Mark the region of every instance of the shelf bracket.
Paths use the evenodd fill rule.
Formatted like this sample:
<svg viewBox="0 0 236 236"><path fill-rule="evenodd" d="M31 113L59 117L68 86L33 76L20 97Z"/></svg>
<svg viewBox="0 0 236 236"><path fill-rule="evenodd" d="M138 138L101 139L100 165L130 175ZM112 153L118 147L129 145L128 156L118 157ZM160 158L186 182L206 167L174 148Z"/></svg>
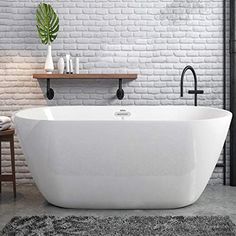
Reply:
<svg viewBox="0 0 236 236"><path fill-rule="evenodd" d="M47 90L46 95L49 100L52 100L54 97L54 91L50 86L50 79L47 79Z"/></svg>
<svg viewBox="0 0 236 236"><path fill-rule="evenodd" d="M117 98L120 100L122 100L124 97L124 90L122 88L122 79L119 79L119 87L116 93Z"/></svg>

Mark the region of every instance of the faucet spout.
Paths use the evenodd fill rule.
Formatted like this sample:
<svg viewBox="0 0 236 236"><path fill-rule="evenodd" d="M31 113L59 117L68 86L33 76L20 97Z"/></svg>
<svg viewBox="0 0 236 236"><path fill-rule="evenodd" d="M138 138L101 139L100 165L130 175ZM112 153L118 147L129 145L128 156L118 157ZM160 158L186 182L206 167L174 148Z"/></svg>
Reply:
<svg viewBox="0 0 236 236"><path fill-rule="evenodd" d="M188 93L190 94L194 94L194 105L197 106L197 96L198 94L202 94L205 92L202 90L197 90L197 77L195 71L192 66L188 65L189 66L186 66L182 72L181 76L180 89L180 97L183 97L183 83L185 74L189 69L192 73L194 78L194 90L189 90Z"/></svg>

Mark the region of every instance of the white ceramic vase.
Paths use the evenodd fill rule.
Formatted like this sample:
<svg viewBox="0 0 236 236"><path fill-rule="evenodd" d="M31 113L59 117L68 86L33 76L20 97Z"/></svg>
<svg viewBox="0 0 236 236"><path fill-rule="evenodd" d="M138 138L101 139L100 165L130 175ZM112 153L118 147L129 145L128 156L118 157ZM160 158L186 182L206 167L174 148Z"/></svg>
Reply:
<svg viewBox="0 0 236 236"><path fill-rule="evenodd" d="M45 67L44 68L46 72L46 73L51 74L53 72L54 68L52 56L51 51L51 45L49 44L48 46L47 55L45 63Z"/></svg>

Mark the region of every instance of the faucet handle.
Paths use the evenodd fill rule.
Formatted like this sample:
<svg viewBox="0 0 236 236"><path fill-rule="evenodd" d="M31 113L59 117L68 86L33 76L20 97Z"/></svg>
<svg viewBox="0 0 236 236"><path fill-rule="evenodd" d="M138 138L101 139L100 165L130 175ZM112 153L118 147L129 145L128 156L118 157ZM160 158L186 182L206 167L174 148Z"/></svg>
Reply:
<svg viewBox="0 0 236 236"><path fill-rule="evenodd" d="M188 94L202 94L205 92L202 90L190 90L189 89Z"/></svg>

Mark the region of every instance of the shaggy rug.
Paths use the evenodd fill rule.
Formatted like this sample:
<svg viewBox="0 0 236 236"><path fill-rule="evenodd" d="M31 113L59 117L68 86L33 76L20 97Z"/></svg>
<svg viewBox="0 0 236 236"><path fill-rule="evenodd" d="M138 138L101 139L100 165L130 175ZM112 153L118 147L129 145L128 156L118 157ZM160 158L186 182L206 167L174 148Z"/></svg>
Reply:
<svg viewBox="0 0 236 236"><path fill-rule="evenodd" d="M234 230L235 226L228 216L196 216L192 217L176 216L167 216L163 217L157 216L147 216L113 217L73 216L61 217L42 215L44 216L18 217L14 217L4 228L1 235L7 236L14 235L18 236L25 235L58 235L56 236L65 235L81 235L85 236L92 235L104 235L108 236L131 235L135 236L142 235L164 235L166 236L203 235L211 236L210 235L230 236L236 235Z"/></svg>

